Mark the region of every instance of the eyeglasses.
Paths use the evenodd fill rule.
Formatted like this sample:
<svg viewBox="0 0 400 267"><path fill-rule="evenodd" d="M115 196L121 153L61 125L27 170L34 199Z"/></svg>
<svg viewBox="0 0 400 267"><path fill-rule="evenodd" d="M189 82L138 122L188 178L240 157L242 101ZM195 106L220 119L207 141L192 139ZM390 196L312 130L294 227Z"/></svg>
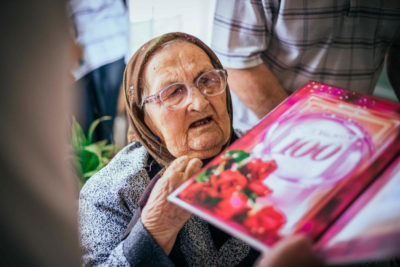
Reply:
<svg viewBox="0 0 400 267"><path fill-rule="evenodd" d="M142 102L142 106L147 103L151 102L155 102L159 101L168 109L172 110L179 109L185 106L189 100L191 95L192 86L186 83L180 82L175 82L161 89L159 93L144 98ZM210 71L203 73L196 79L194 84L201 93L206 96L215 96L221 94L225 91L227 83L227 74L226 70L222 69L215 69Z"/></svg>

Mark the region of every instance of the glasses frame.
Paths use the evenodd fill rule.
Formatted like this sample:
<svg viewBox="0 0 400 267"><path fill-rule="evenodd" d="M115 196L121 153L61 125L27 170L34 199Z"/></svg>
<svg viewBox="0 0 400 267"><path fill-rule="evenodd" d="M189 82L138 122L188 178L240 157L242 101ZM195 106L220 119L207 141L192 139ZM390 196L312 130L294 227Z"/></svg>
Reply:
<svg viewBox="0 0 400 267"><path fill-rule="evenodd" d="M176 82L169 84L161 89L157 94L154 94L144 98L142 101L142 109L144 105L144 104L154 102L159 102L166 108L170 110L180 109L167 106L161 99L161 95L163 92L165 90L172 85L181 84L185 85L186 88L188 88L188 93L189 97L191 95L192 87L196 87L200 92L202 95L207 96L214 96L222 94L226 89L227 85L227 80L228 74L226 70L224 69L213 69L203 73L199 76L196 79L192 85L187 84L189 83L181 82ZM225 85L221 91L215 94L206 94L201 90L199 89L197 84L200 78L204 75L211 72L218 72L218 74L222 76L225 82ZM189 98L187 98L186 103L182 106L186 105Z"/></svg>

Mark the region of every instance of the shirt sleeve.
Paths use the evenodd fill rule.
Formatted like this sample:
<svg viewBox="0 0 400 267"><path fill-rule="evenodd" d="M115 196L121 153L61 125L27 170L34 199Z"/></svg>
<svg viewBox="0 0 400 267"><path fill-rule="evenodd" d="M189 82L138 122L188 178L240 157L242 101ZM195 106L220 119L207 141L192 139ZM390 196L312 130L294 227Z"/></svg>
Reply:
<svg viewBox="0 0 400 267"><path fill-rule="evenodd" d="M79 215L81 239L81 243L83 251L83 266L174 266L172 262L142 224L140 219L135 224L130 233L123 241L121 239L133 214L127 210L120 198L116 197L107 197L107 195L99 195L99 192L108 192L98 187L93 187L87 183L81 192L79 203ZM119 194L115 193L113 196Z"/></svg>
<svg viewBox="0 0 400 267"><path fill-rule="evenodd" d="M175 266L172 262L153 238L150 234L144 227L139 219L128 236L123 242L123 247L124 255L128 262L133 266Z"/></svg>
<svg viewBox="0 0 400 267"><path fill-rule="evenodd" d="M264 62L261 57L262 52L266 50L268 46L272 29L273 14L275 9L272 4L267 4L268 1L254 0L217 0L214 20L211 46L225 67L232 68L248 68L256 66Z"/></svg>

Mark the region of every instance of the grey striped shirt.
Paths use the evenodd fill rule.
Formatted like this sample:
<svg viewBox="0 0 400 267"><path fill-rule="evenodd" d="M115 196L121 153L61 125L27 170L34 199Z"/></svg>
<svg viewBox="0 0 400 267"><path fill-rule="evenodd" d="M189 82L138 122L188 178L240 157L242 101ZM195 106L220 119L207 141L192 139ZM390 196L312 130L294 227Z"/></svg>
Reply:
<svg viewBox="0 0 400 267"><path fill-rule="evenodd" d="M372 93L382 68L385 54L395 38L400 36L400 0L335 0L313 1L309 0L299 1L283 0L279 1L257 0L217 0L212 46L226 68L249 68L260 64L264 62L277 77L284 88L289 92L295 91L310 79L362 92Z"/></svg>

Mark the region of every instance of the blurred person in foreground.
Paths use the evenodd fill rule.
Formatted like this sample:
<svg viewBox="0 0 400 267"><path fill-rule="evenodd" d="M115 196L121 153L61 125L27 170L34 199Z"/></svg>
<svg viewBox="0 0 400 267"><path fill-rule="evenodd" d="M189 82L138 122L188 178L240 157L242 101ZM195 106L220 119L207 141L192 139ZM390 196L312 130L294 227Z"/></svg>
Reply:
<svg viewBox="0 0 400 267"><path fill-rule="evenodd" d="M0 151L1 155L0 166L1 173L0 186L0 266L80 266L80 253L77 226L76 202L77 194L67 159L70 112L72 78L70 74L73 59L72 44L65 7L66 1L45 0L40 2L15 0L3 4L0 13L2 42L0 51L1 57L1 68L2 94L0 99L1 127Z"/></svg>
<svg viewBox="0 0 400 267"><path fill-rule="evenodd" d="M251 266L260 254L243 242L218 229L196 216L167 201L168 195L226 147L240 136L232 129L232 109L226 74L217 58L210 48L194 36L182 33L169 33L151 40L139 48L126 67L123 85L126 96L126 105L132 129L130 136L131 143L119 152L108 165L90 179L84 186L81 192L79 206L80 225L84 264L92 266L105 265L130 266ZM312 262L317 258L312 252L311 245L303 246L298 244L308 244L304 237L294 237L294 243L289 242L285 247L297 247L295 251ZM271 262L260 261L262 266L280 266L271 255ZM302 264L302 258L293 257L298 265ZM283 253L287 256L291 257L291 253Z"/></svg>

